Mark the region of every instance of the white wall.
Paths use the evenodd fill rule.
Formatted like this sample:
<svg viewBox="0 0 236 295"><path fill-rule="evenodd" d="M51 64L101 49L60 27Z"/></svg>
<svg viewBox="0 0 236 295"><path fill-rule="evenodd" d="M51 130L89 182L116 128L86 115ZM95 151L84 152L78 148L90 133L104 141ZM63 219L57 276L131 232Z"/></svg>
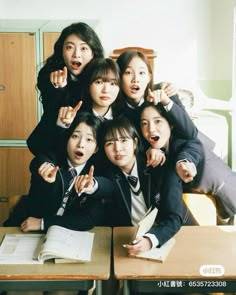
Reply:
<svg viewBox="0 0 236 295"><path fill-rule="evenodd" d="M155 49L157 53L155 80L169 80L174 82L179 86L191 87L199 80L230 80L232 71L232 40L233 18L233 6L236 0L118 0L69 0L65 1L51 0L0 0L0 20L5 19L43 19L58 20L62 19L71 20L99 20L99 25L96 29L102 41L107 55L115 48L130 46L141 46Z"/></svg>

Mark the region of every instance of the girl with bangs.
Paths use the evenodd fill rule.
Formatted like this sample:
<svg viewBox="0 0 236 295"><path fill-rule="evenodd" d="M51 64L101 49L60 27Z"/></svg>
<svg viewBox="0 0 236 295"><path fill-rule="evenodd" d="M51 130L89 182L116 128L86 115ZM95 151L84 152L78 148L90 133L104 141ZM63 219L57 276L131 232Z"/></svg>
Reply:
<svg viewBox="0 0 236 295"><path fill-rule="evenodd" d="M84 69L83 74L83 78L81 81L83 87L80 100L75 107L71 106L65 106L60 108L58 113L57 118L52 126L46 126L38 132L33 132L28 140L30 143L32 153L37 154L56 149L59 138L71 124L76 116L79 116L81 111L86 111L92 113L102 121L106 119L111 119L117 116L120 109L119 94L120 86L119 88L120 82L119 69L115 61L109 58L98 58L91 61Z"/></svg>
<svg viewBox="0 0 236 295"><path fill-rule="evenodd" d="M98 117L103 121L106 119L112 119L118 115L121 107L121 103L119 95L120 85L120 78L119 69L117 63L113 60L109 58L101 59L95 59L89 63L86 67L84 71L83 80L83 86L82 97L86 97L84 104L85 109L91 112Z"/></svg>
<svg viewBox="0 0 236 295"><path fill-rule="evenodd" d="M125 246L130 254L136 254L164 244L168 240L180 229L181 225L195 225L196 222L182 200L182 183L171 164L167 163L163 166L157 166L156 168L146 167L146 163L141 150L139 134L132 123L126 118L119 117L104 122L102 126L102 145L105 153L112 165L109 176L115 187L112 197L113 204L110 210L111 222L113 226L136 226L146 213L150 207L157 207L158 213L155 226L143 236L138 238L135 245L126 244Z"/></svg>

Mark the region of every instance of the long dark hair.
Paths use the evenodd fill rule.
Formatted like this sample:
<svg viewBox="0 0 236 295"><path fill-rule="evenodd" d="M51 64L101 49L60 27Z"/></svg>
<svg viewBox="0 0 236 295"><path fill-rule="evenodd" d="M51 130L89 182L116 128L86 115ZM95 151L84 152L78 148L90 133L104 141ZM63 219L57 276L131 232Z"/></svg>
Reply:
<svg viewBox="0 0 236 295"><path fill-rule="evenodd" d="M104 57L104 50L101 43L99 38L95 31L88 25L87 24L82 22L77 22L79 23L74 23L63 29L58 39L55 43L54 46L54 50L53 54L49 57L47 58L46 63L44 67L47 67L50 72L53 71L57 70L62 69L65 64L64 62L63 55L63 47L65 39L70 35L73 34L77 35L80 39L87 43L91 49L94 55L94 58L100 57Z"/></svg>
<svg viewBox="0 0 236 295"><path fill-rule="evenodd" d="M140 118L142 113L147 107L152 107L157 110L157 112L169 122L169 118L167 113L164 107L161 103L159 103L156 105L153 104L153 102L146 101L140 106L139 110L140 114Z"/></svg>
<svg viewBox="0 0 236 295"><path fill-rule="evenodd" d="M114 74L115 78L114 83L116 83L120 88L120 75L119 68L116 62L113 60L109 58L95 58L97 59L92 59L86 66L83 71L83 73L81 83L83 85L82 94L81 96L84 100L84 106L86 110L90 111L92 110L93 100L90 94L90 86L94 81L98 79L102 79L105 83L106 82L110 80L110 73ZM113 110L119 109L120 107L120 102L119 93L116 99L113 103L112 106Z"/></svg>
<svg viewBox="0 0 236 295"><path fill-rule="evenodd" d="M148 71L150 75L150 81L147 86L144 95L144 97L146 97L148 93L148 88L153 89L153 75L151 66L149 61L146 55L139 51L135 50L126 50L128 51L124 51L119 57L118 56L117 63L120 69L120 74L122 78L122 76L126 70L129 64L134 57L138 57L147 65Z"/></svg>

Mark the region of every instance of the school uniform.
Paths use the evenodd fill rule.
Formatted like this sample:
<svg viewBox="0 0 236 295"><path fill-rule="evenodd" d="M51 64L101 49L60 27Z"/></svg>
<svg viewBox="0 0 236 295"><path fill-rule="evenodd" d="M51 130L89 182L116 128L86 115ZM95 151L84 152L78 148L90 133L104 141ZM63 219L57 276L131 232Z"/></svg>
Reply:
<svg viewBox="0 0 236 295"><path fill-rule="evenodd" d="M165 166L154 168L146 168L145 163L140 155L137 158L137 171L140 184L141 194L144 201L143 205L146 210L152 206L157 207L159 211L156 220L157 226L152 227L148 234L154 235L158 241L158 245L161 245L177 233L177 232L183 224L189 224L193 225L197 223L190 214L183 202L182 197L182 183L180 179L176 174L173 168L168 164L163 165ZM115 226L130 226L135 225L135 216L132 198L133 198L133 194L126 176L118 167L114 167L110 178L112 179L115 189L115 193L112 194L114 205L111 214L113 216L112 225Z"/></svg>
<svg viewBox="0 0 236 295"><path fill-rule="evenodd" d="M197 128L185 110L182 104L176 97L172 95L170 104L163 107L166 111L166 117L170 124L174 126L174 129L177 135L178 136L185 139L195 139L198 135L198 130ZM128 118L134 125L141 135L140 124L140 108L144 102L144 99L141 99L138 105L135 108L132 104L131 106L126 100L122 107L121 112L124 116Z"/></svg>
<svg viewBox="0 0 236 295"><path fill-rule="evenodd" d="M19 226L23 220L29 217L43 218L45 231L50 225L57 225L76 230L88 230L95 226L104 225L105 219L105 209L103 201L103 198L110 194L109 186L106 185L106 178L100 177L96 177L99 184L98 190L92 195L82 193L79 197L73 188L70 192L69 198L62 216L58 214L58 212L62 205L64 197L69 185L66 180L66 175L69 168L68 164L66 161L61 164L58 172L57 173L55 182L51 183L46 182L38 173L38 169L42 163L47 162L57 165L58 163L51 157L41 155L33 159L30 166L32 176L31 179L31 186L23 212L16 212L5 222L4 226ZM88 161L82 169L80 174L87 174L92 164L92 161Z"/></svg>
<svg viewBox="0 0 236 295"><path fill-rule="evenodd" d="M214 197L217 206L217 212L220 217L224 219L233 217L236 213L236 173L220 158L211 150L205 145L201 144L202 154L199 153L200 149L197 143L192 143L192 149L186 150L184 156L178 155L179 156L174 158L176 163L180 158L188 160L190 162L194 163L197 170L197 174L191 182L183 185L184 192L188 192L208 194ZM173 146L173 153L177 154L176 153L174 148L176 142Z"/></svg>
<svg viewBox="0 0 236 295"><path fill-rule="evenodd" d="M43 67L40 71L37 79L38 87L40 91L41 100L43 105L44 112L46 112L50 118L52 112L57 114L60 107L63 106L70 106L74 107L81 98L81 92L82 88L81 83L81 75L75 76L68 72L67 81L67 85L64 87L55 87L50 81L50 74L53 70L46 67Z"/></svg>

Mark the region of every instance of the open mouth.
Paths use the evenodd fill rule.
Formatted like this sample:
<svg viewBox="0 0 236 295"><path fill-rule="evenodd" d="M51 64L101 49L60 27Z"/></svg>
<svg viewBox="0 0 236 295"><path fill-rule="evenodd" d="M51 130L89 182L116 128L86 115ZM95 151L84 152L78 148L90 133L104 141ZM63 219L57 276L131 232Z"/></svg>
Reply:
<svg viewBox="0 0 236 295"><path fill-rule="evenodd" d="M84 154L82 152L78 151L74 153L76 154L75 155L78 157L82 157Z"/></svg>
<svg viewBox="0 0 236 295"><path fill-rule="evenodd" d="M73 61L72 63L72 67L75 69L78 69L81 65L82 63L81 62L77 62Z"/></svg>
<svg viewBox="0 0 236 295"><path fill-rule="evenodd" d="M159 136L155 135L156 136L151 136L151 140L156 142L161 138Z"/></svg>
<svg viewBox="0 0 236 295"><path fill-rule="evenodd" d="M136 85L137 86L133 86L132 85L131 90L135 91L139 91L140 89L140 87Z"/></svg>

